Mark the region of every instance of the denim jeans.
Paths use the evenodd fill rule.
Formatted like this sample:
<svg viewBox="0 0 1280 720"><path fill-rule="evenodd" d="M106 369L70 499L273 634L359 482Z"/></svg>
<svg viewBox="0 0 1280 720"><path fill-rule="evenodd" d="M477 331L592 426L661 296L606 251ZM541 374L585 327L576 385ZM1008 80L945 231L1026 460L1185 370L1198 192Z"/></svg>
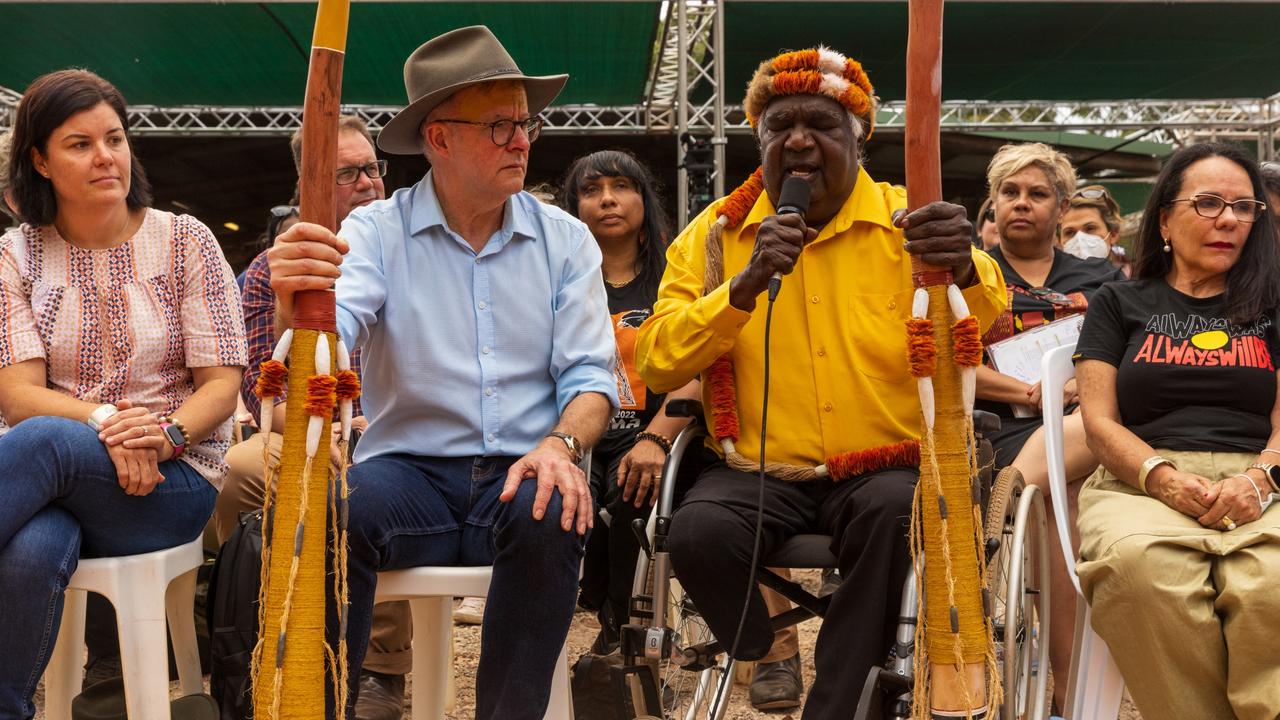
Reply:
<svg viewBox="0 0 1280 720"><path fill-rule="evenodd" d="M422 566L493 566L483 627L480 660L476 683L476 720L540 720L548 703L552 676L573 616L584 538L560 528L561 495L555 490L541 522L531 517L537 482L525 479L509 504L498 501L508 471L516 457L440 458L393 454L367 459L350 469L350 487L348 578L349 582L348 668L361 668L369 635L377 571ZM358 673L351 673L350 716L358 693ZM331 597L329 631L331 644L337 633Z"/></svg>
<svg viewBox="0 0 1280 720"><path fill-rule="evenodd" d="M165 479L147 496L128 496L120 487L114 465L96 433L85 424L64 418L34 417L17 425L0 438L0 719L34 717L33 693L52 652L61 616L64 590L81 557L128 555L154 551L189 541L200 533L212 513L217 490L186 463L172 460L158 466Z"/></svg>

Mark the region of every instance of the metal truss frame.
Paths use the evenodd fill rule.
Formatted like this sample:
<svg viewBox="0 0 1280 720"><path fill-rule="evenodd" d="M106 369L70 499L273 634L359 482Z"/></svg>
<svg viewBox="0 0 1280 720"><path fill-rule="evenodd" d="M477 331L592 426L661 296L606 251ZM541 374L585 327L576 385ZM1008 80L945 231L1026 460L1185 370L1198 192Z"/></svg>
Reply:
<svg viewBox="0 0 1280 720"><path fill-rule="evenodd" d="M679 138L687 132L709 139L714 152L713 192L718 196L724 195L724 153L727 135L751 132L740 106L724 104L723 34L724 0L668 0L664 4L659 46L653 60L644 101L632 106L558 105L544 111L544 132L552 134L672 134L679 166L679 219L682 226L687 220L689 187ZM942 129L961 132L1082 131L1117 138L1121 143L1141 139L1180 145L1207 139L1230 139L1257 143L1259 159L1271 160L1280 155L1280 94L1264 98L1181 100L1047 101L952 101L942 104ZM143 135L257 136L290 134L301 125L301 107L181 107L137 106L130 107L131 131ZM376 134L396 113L398 106L352 105L343 110L362 117ZM879 129L902 129L905 117L905 103L899 101L882 104L876 121ZM0 131L11 126L20 93L0 85Z"/></svg>
<svg viewBox="0 0 1280 720"><path fill-rule="evenodd" d="M943 104L942 125L945 130L978 132L1079 131L1120 138L1138 138L1179 145L1205 139L1234 139L1260 143L1261 159L1274 159L1280 152L1280 94L1264 99L1080 102L1036 101L1003 102L951 101ZM714 99L685 104L687 115L679 122L680 104L658 105L659 95L653 93L654 102L628 106L564 105L546 110L544 132L555 134L678 134L684 131L718 136L750 133L741 106L724 106L717 114ZM287 135L301 126L301 107L166 107L141 105L129 107L132 132L155 136L235 136ZM352 105L342 109L363 118L376 133L400 108L396 106ZM897 130L904 126L905 104L892 101L881 106L876 127ZM21 96L8 88L0 87L0 129L11 127L13 112ZM702 77L707 71L701 66L695 71Z"/></svg>

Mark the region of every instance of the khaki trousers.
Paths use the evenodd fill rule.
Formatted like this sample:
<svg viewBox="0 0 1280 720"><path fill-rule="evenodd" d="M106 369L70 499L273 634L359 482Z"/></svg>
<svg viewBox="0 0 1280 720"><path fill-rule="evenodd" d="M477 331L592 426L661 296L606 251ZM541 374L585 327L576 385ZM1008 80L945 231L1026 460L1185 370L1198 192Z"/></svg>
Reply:
<svg viewBox="0 0 1280 720"><path fill-rule="evenodd" d="M238 525L240 514L262 508L265 495L263 476L263 433L257 433L246 440L231 447L226 456L229 471L216 503L212 520L220 546L228 538ZM363 669L390 675L403 675L411 671L412 661L411 642L412 635L411 614L407 600L375 604L368 651L364 658ZM283 435L272 432L269 438L268 449L272 462L278 462Z"/></svg>
<svg viewBox="0 0 1280 720"><path fill-rule="evenodd" d="M1082 557L1077 569L1086 598L1092 607L1094 629L1107 644L1143 717L1164 720L1275 720L1280 709L1280 645L1274 634L1280 610L1280 508L1272 507L1259 519L1230 531L1203 528L1196 520L1135 489L1100 467L1085 483L1078 499ZM1174 461L1180 470L1196 473L1216 482L1243 471L1257 456L1245 453L1176 452L1163 450L1158 453Z"/></svg>
<svg viewBox="0 0 1280 720"><path fill-rule="evenodd" d="M776 662L790 658L799 652L798 627L794 625L775 631L774 641L768 653L756 662L760 664ZM764 601L771 617L778 615L791 609L793 605L786 598L765 586L760 586ZM790 570L785 568L769 568L785 579L791 579Z"/></svg>

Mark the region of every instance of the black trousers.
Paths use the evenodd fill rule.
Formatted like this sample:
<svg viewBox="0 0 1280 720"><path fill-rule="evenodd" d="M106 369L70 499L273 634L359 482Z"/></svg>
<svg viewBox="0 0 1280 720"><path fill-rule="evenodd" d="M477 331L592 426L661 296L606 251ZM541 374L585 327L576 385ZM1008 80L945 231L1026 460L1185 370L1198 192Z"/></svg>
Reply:
<svg viewBox="0 0 1280 720"><path fill-rule="evenodd" d="M836 483L826 479L794 484L766 477L763 511L762 560L791 536L807 533L829 534L843 582L831 597L827 615L822 622L815 653L816 677L804 709L803 720L846 720L851 716L867 673L886 660L895 632L903 586L910 568L908 529L918 468L890 468ZM733 642L747 589L757 511L758 478L720 463L707 468L673 515L669 544L674 571L718 639L728 648ZM768 614L757 585L751 582L751 597L737 659L754 660L764 656L774 641Z"/></svg>
<svg viewBox="0 0 1280 720"><path fill-rule="evenodd" d="M605 451L598 446L593 453L590 484L597 511L595 522L586 547L579 599L579 604L588 609L596 610L606 641L617 644L621 626L629 621L628 610L640 548L638 540L631 526L634 519L648 521L653 508L648 498L638 507L622 500L622 489L616 482L618 469L622 459L631 446ZM675 498L678 505L684 492L696 482L704 468L720 459L703 445L686 449L675 479ZM599 509L606 509L612 518L607 525L599 514Z"/></svg>

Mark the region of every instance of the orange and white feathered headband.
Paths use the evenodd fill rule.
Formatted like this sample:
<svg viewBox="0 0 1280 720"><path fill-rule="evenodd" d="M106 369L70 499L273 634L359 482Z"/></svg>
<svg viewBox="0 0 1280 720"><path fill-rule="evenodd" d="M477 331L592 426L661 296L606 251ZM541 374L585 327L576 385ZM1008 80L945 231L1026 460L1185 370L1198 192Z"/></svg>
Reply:
<svg viewBox="0 0 1280 720"><path fill-rule="evenodd" d="M860 63L824 46L814 48L784 53L761 63L750 81L744 103L744 109L751 127L755 128L767 104L775 97L784 95L809 94L831 97L864 122L868 138L874 127L876 103L873 87Z"/></svg>

